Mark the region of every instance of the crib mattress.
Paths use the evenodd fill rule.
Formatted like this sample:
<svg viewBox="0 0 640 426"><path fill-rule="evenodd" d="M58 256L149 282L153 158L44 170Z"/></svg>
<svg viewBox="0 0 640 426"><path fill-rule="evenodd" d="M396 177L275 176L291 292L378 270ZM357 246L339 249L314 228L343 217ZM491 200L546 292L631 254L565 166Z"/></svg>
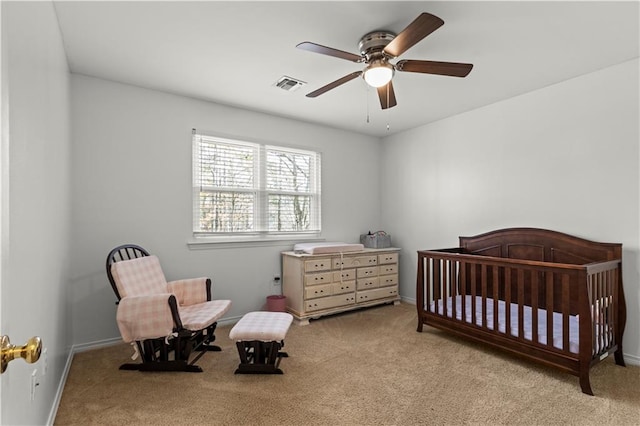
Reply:
<svg viewBox="0 0 640 426"><path fill-rule="evenodd" d="M579 354L579 324L577 316L569 316L569 352ZM563 334L562 313L553 312L553 332L552 341L553 347L563 350ZM538 309L538 343L547 345L547 313L545 309ZM526 340L533 341L532 332L533 327L532 314L532 308L528 306L523 306L523 333ZM518 304L510 303L510 327L509 334L515 337L519 336L518 309ZM498 300L498 331L506 334L506 301ZM494 326L494 300L486 297L486 328L493 330ZM472 323L472 295L465 295L465 323ZM476 313L475 324L482 327L482 296L475 296ZM462 321L462 296L458 294L455 298L456 308L456 319ZM449 297L447 301L447 317L452 318L453 298ZM443 311L443 300L439 299L438 304L438 311L441 315ZM431 302L428 311L436 314L435 302Z"/></svg>

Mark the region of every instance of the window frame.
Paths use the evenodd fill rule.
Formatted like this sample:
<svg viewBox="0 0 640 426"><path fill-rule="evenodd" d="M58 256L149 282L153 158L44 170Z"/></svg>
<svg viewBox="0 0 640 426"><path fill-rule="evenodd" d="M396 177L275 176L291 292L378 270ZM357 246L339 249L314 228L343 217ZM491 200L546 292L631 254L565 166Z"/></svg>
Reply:
<svg viewBox="0 0 640 426"><path fill-rule="evenodd" d="M322 201L321 183L322 161L322 153L318 150L307 147L296 147L270 142L250 140L246 138L223 136L201 132L193 128L192 137L192 178L191 182L192 190L192 236L193 240L189 242L190 246L200 244L250 242L315 241L321 239L322 225L321 209ZM201 190L200 159L199 155L202 139L233 145L249 147L254 148L255 156L253 160L253 188L238 188L232 187L220 188L210 187L207 192L222 192L226 191L250 193L254 193L253 220L253 229L248 231L237 231L211 232L199 230L201 222L201 209L200 198ZM310 160L309 192L286 191L267 188L267 155L268 151L278 151L287 153L309 155ZM310 230L297 230L285 231L269 230L269 195L287 195L298 194L310 196L309 221Z"/></svg>

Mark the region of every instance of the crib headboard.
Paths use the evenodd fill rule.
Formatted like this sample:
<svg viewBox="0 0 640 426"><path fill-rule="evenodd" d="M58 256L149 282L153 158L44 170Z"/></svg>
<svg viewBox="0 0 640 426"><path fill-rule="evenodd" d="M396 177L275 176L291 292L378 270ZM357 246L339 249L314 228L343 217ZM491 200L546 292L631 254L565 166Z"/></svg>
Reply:
<svg viewBox="0 0 640 426"><path fill-rule="evenodd" d="M622 245L617 243L601 243L588 240L555 231L533 228L507 228L467 237L459 236L460 246L465 253L506 258L581 265L596 262L621 259L622 255Z"/></svg>

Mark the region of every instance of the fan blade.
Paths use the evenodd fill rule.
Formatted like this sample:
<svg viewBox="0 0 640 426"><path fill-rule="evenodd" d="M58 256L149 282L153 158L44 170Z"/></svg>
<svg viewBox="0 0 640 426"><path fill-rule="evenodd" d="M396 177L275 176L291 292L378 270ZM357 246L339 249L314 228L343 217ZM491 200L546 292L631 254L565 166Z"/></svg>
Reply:
<svg viewBox="0 0 640 426"><path fill-rule="evenodd" d="M436 16L428 13L423 13L410 24L391 41L383 50L386 54L394 58L399 56L427 36L444 24L443 20Z"/></svg>
<svg viewBox="0 0 640 426"><path fill-rule="evenodd" d="M347 60L358 63L363 61L363 58L359 55L328 47L320 45L315 43L309 42L302 42L295 47L312 52L322 54L339 58Z"/></svg>
<svg viewBox="0 0 640 426"><path fill-rule="evenodd" d="M382 110L387 109L396 106L397 104L393 87L391 80L387 85L377 88Z"/></svg>
<svg viewBox="0 0 640 426"><path fill-rule="evenodd" d="M465 77L469 74L473 67L473 64L459 63L416 60L401 60L395 66L397 71L422 73L461 77Z"/></svg>
<svg viewBox="0 0 640 426"><path fill-rule="evenodd" d="M316 90L306 95L306 97L314 98L345 83L361 75L363 71L359 71L352 73L345 76Z"/></svg>

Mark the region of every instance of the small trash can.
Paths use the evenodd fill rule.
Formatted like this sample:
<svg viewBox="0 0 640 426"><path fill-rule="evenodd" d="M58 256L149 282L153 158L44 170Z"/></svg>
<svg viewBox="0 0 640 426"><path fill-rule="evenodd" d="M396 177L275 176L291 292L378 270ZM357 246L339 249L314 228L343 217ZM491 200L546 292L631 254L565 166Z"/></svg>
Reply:
<svg viewBox="0 0 640 426"><path fill-rule="evenodd" d="M286 312L286 296L282 295L271 295L267 297L267 310L271 312Z"/></svg>

